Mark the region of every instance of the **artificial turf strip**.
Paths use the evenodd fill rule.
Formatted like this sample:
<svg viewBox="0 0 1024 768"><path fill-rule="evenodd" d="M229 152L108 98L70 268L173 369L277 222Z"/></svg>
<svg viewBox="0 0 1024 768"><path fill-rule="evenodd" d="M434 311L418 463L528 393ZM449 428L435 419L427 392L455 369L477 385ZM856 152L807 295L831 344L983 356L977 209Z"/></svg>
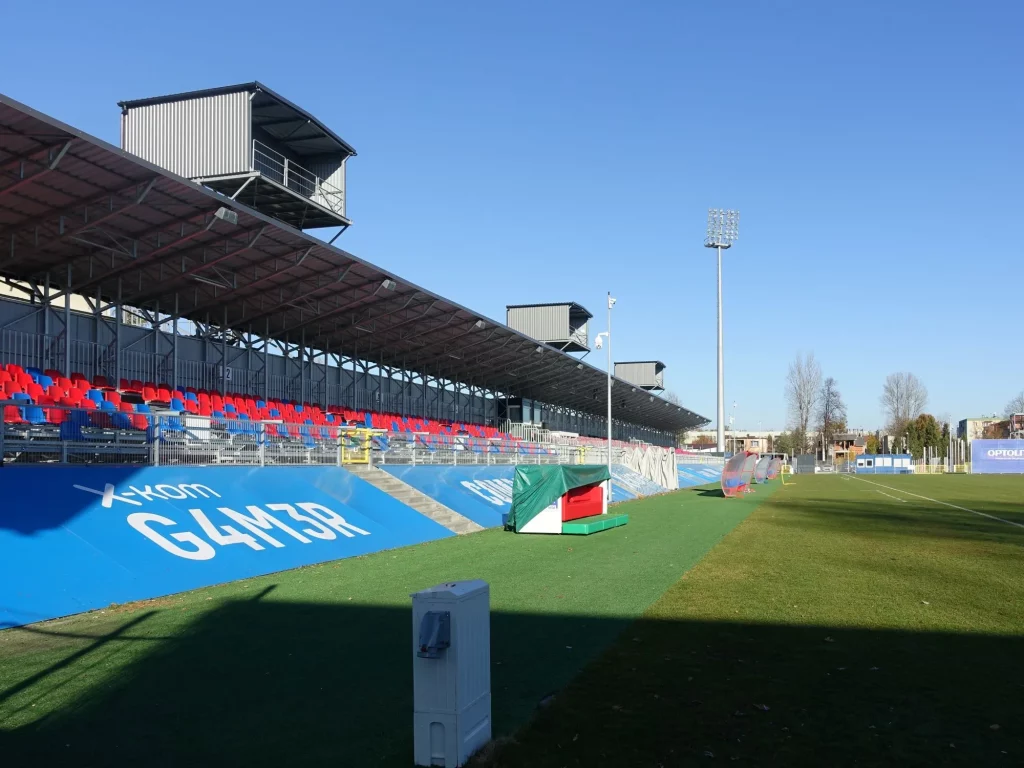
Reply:
<svg viewBox="0 0 1024 768"><path fill-rule="evenodd" d="M777 492L672 588L520 733L474 762L476 768L571 766L681 766L717 762L775 766L918 765L1024 765L1024 529L910 496L906 491L1011 520L1020 520L1024 477L874 477L884 488L837 476L798 477L796 485Z"/></svg>
<svg viewBox="0 0 1024 768"><path fill-rule="evenodd" d="M713 490L690 489L615 506L632 518L627 527L591 537L529 536L494 530L292 571L0 633L0 753L6 762L34 760L36 765L381 765L408 766L412 755L411 628L409 592L451 579L483 578L491 584L493 713L496 736L524 724L541 699L562 687L772 491L766 488L746 499L724 500Z"/></svg>

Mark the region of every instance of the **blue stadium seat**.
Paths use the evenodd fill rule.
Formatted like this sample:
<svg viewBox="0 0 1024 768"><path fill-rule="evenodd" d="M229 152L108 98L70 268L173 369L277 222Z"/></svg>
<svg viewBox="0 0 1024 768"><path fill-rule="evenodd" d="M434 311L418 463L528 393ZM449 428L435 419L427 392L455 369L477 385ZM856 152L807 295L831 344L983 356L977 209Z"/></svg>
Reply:
<svg viewBox="0 0 1024 768"><path fill-rule="evenodd" d="M49 387L53 386L54 382L51 376L43 374L39 378L37 383L45 389L43 390L49 389Z"/></svg>
<svg viewBox="0 0 1024 768"><path fill-rule="evenodd" d="M23 416L24 420L34 425L46 424L47 422L46 416L44 411L40 406L33 405L23 408Z"/></svg>
<svg viewBox="0 0 1024 768"><path fill-rule="evenodd" d="M174 396L170 400L170 408L174 410L181 411L185 411L184 401L179 397Z"/></svg>
<svg viewBox="0 0 1024 768"><path fill-rule="evenodd" d="M185 392L185 399L193 401L198 403L198 398L195 392Z"/></svg>
<svg viewBox="0 0 1024 768"><path fill-rule="evenodd" d="M60 438L64 441L81 441L87 439L82 433L82 428L90 426L89 416L88 412L82 409L76 409L69 412L60 426Z"/></svg>
<svg viewBox="0 0 1024 768"><path fill-rule="evenodd" d="M95 389L91 389L87 391L86 397L94 402L99 406L104 402L104 395L103 391Z"/></svg>

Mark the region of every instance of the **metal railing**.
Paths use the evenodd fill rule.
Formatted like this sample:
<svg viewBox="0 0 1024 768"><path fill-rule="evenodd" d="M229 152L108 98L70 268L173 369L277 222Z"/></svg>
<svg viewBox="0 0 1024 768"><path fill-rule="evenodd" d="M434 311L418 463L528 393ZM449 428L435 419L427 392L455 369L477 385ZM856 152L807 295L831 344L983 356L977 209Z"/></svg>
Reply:
<svg viewBox="0 0 1024 768"><path fill-rule="evenodd" d="M104 464L161 466L170 465L338 465L371 462L371 454L387 446L382 431L344 426L264 422L199 416L166 410L142 413L59 406L38 406L19 401L2 402L4 420L0 429L0 455L4 464Z"/></svg>
<svg viewBox="0 0 1024 768"><path fill-rule="evenodd" d="M720 456L689 454L676 454L676 458L677 464L718 466L724 466L726 459Z"/></svg>
<svg viewBox="0 0 1024 768"><path fill-rule="evenodd" d="M322 179L312 172L286 157L258 140L254 140L252 152L252 169L262 175L342 216L345 214L345 191Z"/></svg>
<svg viewBox="0 0 1024 768"><path fill-rule="evenodd" d="M403 433L397 434L363 427L276 421L257 421L201 416L153 407L148 413L50 405L33 405L23 400L0 402L4 419L0 426L0 455L4 464L105 464L158 466L177 465L334 465L387 463L398 464L518 464L579 463L585 459L580 452L563 446L545 446L505 440Z"/></svg>
<svg viewBox="0 0 1024 768"><path fill-rule="evenodd" d="M153 466L245 465L250 466L297 465L341 466L355 464L468 465L569 464L604 464L609 461L606 449L578 446L535 443L510 439L403 432L393 433L363 427L333 424L293 423L195 415L152 406L149 412L114 410L105 402L98 408L31 404L24 400L0 402L4 419L0 426L0 455L4 464L103 464ZM612 464L623 464L626 449L613 448Z"/></svg>

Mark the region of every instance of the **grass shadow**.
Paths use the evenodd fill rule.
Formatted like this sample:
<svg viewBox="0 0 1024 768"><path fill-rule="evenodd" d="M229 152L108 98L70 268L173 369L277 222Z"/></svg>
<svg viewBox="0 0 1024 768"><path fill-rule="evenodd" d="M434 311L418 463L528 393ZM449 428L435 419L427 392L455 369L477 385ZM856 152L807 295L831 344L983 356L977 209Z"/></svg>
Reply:
<svg viewBox="0 0 1024 768"><path fill-rule="evenodd" d="M492 614L492 682L495 735L507 734L533 718L528 728L495 751L487 764L496 767L682 765L705 759L704 752L766 765L923 764L990 764L1024 754L1018 724L1024 716L1019 660L1024 650L1022 638L690 621L622 620L614 618L499 612ZM201 616L172 640L162 641L79 698L65 702L48 717L12 728L0 723L3 756L10 762L101 766L310 765L408 766L411 761L411 625L409 609L248 600L228 603ZM32 676L2 694L15 701L48 684L47 677L72 672L81 658L70 652L61 668ZM571 672L588 658L594 662L570 685ZM537 704L554 690L554 703L540 711Z"/></svg>

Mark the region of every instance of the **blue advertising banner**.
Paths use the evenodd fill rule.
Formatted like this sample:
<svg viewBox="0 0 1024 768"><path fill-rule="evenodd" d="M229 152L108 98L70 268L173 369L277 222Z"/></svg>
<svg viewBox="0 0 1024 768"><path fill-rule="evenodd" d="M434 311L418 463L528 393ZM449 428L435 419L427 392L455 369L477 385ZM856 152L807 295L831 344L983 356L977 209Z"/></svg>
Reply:
<svg viewBox="0 0 1024 768"><path fill-rule="evenodd" d="M339 467L185 467L181 468L7 467L0 471L0 628L8 627L322 562L443 538L455 534Z"/></svg>
<svg viewBox="0 0 1024 768"><path fill-rule="evenodd" d="M680 488L697 486L712 483L719 483L722 473L722 466L717 466L694 464L677 464L677 471Z"/></svg>
<svg viewBox="0 0 1024 768"><path fill-rule="evenodd" d="M437 501L441 504L486 528L502 525L502 513L510 510L512 497L512 485L515 467L510 465L456 466L440 466L378 465L378 467Z"/></svg>
<svg viewBox="0 0 1024 768"><path fill-rule="evenodd" d="M976 474L1013 474L1024 473L1024 440L996 439L981 439L971 441L971 473Z"/></svg>
<svg viewBox="0 0 1024 768"><path fill-rule="evenodd" d="M629 498L654 495L666 492L667 489L626 466L613 464L612 469L613 483L616 488L629 494ZM613 487L613 501L622 499L617 498Z"/></svg>
<svg viewBox="0 0 1024 768"><path fill-rule="evenodd" d="M434 465L378 465L384 470L452 510L485 527L495 527L503 524L503 514L507 514L511 507L514 466L504 465L444 466ZM614 465L613 470L612 503L637 498L636 488L642 486L650 492L664 492L664 489L625 467Z"/></svg>

